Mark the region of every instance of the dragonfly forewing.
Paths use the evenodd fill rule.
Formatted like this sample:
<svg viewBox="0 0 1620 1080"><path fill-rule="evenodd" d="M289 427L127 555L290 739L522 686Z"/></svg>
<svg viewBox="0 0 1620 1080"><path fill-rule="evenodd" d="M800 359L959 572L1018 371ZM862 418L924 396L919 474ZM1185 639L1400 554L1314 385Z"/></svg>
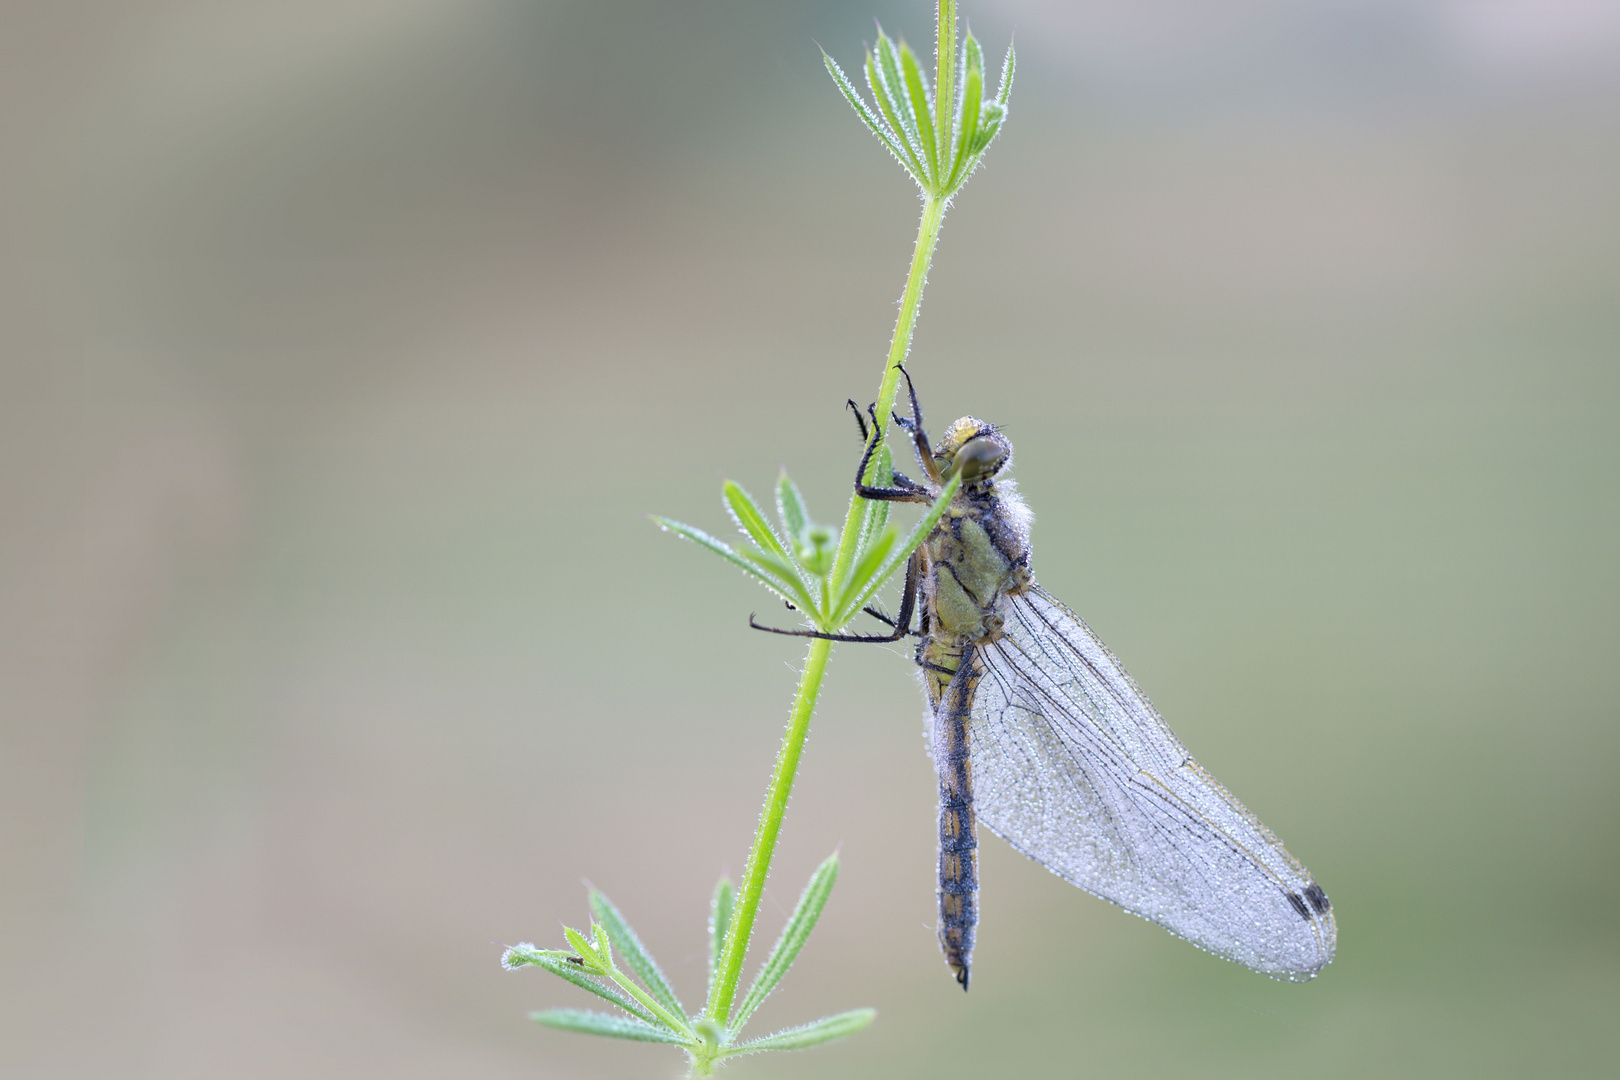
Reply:
<svg viewBox="0 0 1620 1080"><path fill-rule="evenodd" d="M1026 593L1003 598L1004 633L980 649L984 670L972 708L973 794L978 817L997 835L1066 880L1154 922L1207 950L1277 978L1301 982L1314 976L1333 956L1336 928L1326 894L1269 830L1194 761L1104 645L1072 611L1036 586Z"/></svg>

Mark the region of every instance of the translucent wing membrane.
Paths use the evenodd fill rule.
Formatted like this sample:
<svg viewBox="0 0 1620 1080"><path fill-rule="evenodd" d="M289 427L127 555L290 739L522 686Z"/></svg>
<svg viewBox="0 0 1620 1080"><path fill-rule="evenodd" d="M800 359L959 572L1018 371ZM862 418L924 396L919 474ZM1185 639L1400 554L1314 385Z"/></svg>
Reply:
<svg viewBox="0 0 1620 1080"><path fill-rule="evenodd" d="M973 706L971 737L974 797L978 816L996 834L1061 877L1212 952L1279 979L1304 982L1333 958L1336 928L1326 895L1272 833L1193 760L1104 645L1069 608L1038 588L1004 601L1005 636L982 648L985 672Z"/></svg>

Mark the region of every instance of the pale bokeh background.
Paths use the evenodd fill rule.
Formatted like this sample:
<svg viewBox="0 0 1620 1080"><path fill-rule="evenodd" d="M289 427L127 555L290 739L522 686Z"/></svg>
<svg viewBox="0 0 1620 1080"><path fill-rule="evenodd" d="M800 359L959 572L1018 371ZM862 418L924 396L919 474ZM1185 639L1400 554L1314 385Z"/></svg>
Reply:
<svg viewBox="0 0 1620 1080"><path fill-rule="evenodd" d="M502 973L497 942L559 942L558 921L583 921L585 876L618 900L691 1000L702 992L705 902L720 869L740 870L802 650L744 628L749 610L783 613L717 561L656 532L642 515L660 511L721 532L720 476L764 492L785 462L824 520L840 516L858 446L842 400L872 397L915 226L915 196L823 75L814 41L854 66L871 16L925 44L932 5L916 2L290 0L7 3L0 5L0 844L0 1073L45 1078L676 1076L674 1053L536 1029L527 1009L588 1002L541 972ZM759 1028L873 1004L880 1022L846 1045L738 1065L736 1076L1593 1076L1613 1073L1620 1005L1620 785L1620 9L1602 0L977 1L966 10L995 58L1016 26L1021 66L1009 127L947 221L913 357L935 427L968 410L1006 424L1036 513L1036 571L1108 640L1198 757L1283 836L1332 894L1341 924L1339 959L1310 986L1273 984L1089 898L987 839L981 940L972 995L958 993L933 944L933 784L914 679L900 649L839 650L790 814L761 933L772 937L811 867L841 843L844 873L821 927Z"/></svg>

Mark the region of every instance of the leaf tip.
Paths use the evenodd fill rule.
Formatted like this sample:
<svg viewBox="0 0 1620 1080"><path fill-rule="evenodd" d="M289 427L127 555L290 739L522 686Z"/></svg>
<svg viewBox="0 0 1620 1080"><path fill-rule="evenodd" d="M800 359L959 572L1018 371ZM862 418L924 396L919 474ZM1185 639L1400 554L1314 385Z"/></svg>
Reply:
<svg viewBox="0 0 1620 1080"><path fill-rule="evenodd" d="M532 964L539 949L531 942L521 942L516 945L508 947L503 951L500 962L503 969L509 971L513 971Z"/></svg>

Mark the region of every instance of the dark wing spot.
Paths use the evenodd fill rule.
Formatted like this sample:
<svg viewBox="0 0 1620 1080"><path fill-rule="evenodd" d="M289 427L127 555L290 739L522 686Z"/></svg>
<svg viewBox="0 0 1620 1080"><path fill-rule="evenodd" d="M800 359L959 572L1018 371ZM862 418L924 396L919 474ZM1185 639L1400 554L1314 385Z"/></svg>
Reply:
<svg viewBox="0 0 1620 1080"><path fill-rule="evenodd" d="M1331 909L1331 905L1328 898L1318 883L1312 883L1305 891L1304 895L1310 902L1316 912L1323 913Z"/></svg>
<svg viewBox="0 0 1620 1080"><path fill-rule="evenodd" d="M1306 904L1305 900L1297 893L1289 891L1286 895L1293 906L1301 917L1309 921L1311 917L1310 911Z"/></svg>

